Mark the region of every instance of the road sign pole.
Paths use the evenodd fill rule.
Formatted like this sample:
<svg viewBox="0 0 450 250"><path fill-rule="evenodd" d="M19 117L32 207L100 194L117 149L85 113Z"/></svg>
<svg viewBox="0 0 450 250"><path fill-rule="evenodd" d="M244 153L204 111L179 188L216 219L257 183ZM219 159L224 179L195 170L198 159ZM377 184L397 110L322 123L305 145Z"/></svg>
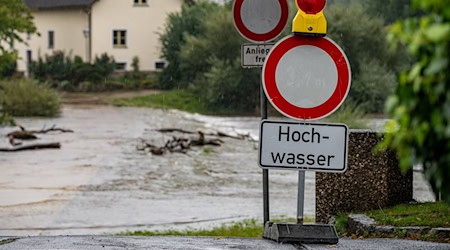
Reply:
<svg viewBox="0 0 450 250"><path fill-rule="evenodd" d="M269 209L269 172L267 169L263 169L263 203L264 225L270 220ZM264 92L262 83L261 82L260 89L260 104L261 120L264 120L268 118L267 105L267 100L266 96ZM260 76L262 76L262 69L260 72Z"/></svg>
<svg viewBox="0 0 450 250"><path fill-rule="evenodd" d="M298 194L297 213L297 223L299 224L303 224L304 222L304 211L305 191L305 171L299 171L298 174Z"/></svg>

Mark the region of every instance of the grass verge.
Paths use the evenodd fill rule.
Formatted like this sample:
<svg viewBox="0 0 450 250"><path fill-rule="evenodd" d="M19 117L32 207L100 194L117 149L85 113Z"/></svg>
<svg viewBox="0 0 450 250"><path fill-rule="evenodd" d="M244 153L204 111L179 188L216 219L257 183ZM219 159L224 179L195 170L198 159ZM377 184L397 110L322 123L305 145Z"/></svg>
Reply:
<svg viewBox="0 0 450 250"><path fill-rule="evenodd" d="M205 236L228 237L232 237L251 238L262 237L262 232L263 228L261 223L256 221L255 219L248 219L243 221L230 224L227 224L216 227L209 230L205 230L201 229L197 230L185 230L179 231L175 230L155 231L143 231L129 232L120 234L120 235L135 236Z"/></svg>
<svg viewBox="0 0 450 250"><path fill-rule="evenodd" d="M374 219L378 225L383 226L408 227L409 226L424 226L434 228L450 228L450 205L442 202L436 203L423 203L411 205L399 205L391 208L365 212L366 215ZM348 229L348 214L341 214L336 217L335 227L339 235L344 237L346 236L354 238L398 238L414 240L419 240L450 243L450 239L444 238L438 235L428 234L409 234L404 230L394 230L394 234L380 234L368 232L365 232L361 235L351 235Z"/></svg>
<svg viewBox="0 0 450 250"><path fill-rule="evenodd" d="M399 205L389 209L373 211L366 214L376 220L379 225L389 225L401 227L408 226L419 226L442 227L450 227L450 205L441 202L437 203L425 203L413 205Z"/></svg>
<svg viewBox="0 0 450 250"><path fill-rule="evenodd" d="M130 98L125 98L113 99L110 103L116 106L146 107L152 108L165 109L177 109L193 113L199 113L204 114L208 113L205 105L196 97L189 92L182 90L172 90L158 94L146 96Z"/></svg>
<svg viewBox="0 0 450 250"><path fill-rule="evenodd" d="M169 91L158 94L140 97L128 98L121 98L113 99L110 103L116 106L143 107L166 109L177 109L193 113L224 115L233 115L233 113L229 110L221 111L211 110L197 97L190 92L183 90L171 90ZM368 128L367 118L366 114L359 109L350 104L342 106L337 112L324 120L324 122L345 123L349 128L356 129L363 129ZM242 113L235 113L234 115L242 115ZM276 113L275 116L280 114Z"/></svg>
<svg viewBox="0 0 450 250"><path fill-rule="evenodd" d="M367 115L359 108L351 104L345 104L340 107L341 108L329 117L323 120L326 122L337 123L341 123L346 124L349 128L354 129L365 129L369 128L368 122L367 119Z"/></svg>
<svg viewBox="0 0 450 250"><path fill-rule="evenodd" d="M119 234L125 236L201 236L224 237L254 238L262 238L263 226L260 220L252 219L247 219L242 221L229 223L207 230L205 229L201 229L175 230L153 231L145 231L127 232ZM286 222L295 222L295 219L281 217L272 221L279 222L281 221ZM310 222L315 221L310 218L306 218L305 222Z"/></svg>

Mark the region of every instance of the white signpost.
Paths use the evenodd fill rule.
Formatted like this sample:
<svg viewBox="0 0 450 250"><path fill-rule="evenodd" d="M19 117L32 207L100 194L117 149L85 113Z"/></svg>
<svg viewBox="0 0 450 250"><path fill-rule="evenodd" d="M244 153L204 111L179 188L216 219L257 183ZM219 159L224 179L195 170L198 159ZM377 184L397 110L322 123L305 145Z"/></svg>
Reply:
<svg viewBox="0 0 450 250"><path fill-rule="evenodd" d="M259 164L261 168L278 169L283 169L326 172L345 172L347 166L348 136L348 127L343 124L332 124L306 123L282 121L270 121L266 120L261 122L260 139Z"/></svg>
<svg viewBox="0 0 450 250"><path fill-rule="evenodd" d="M241 64L244 69L245 68L262 67L270 51L274 44L243 44L241 48L241 55L242 53Z"/></svg>

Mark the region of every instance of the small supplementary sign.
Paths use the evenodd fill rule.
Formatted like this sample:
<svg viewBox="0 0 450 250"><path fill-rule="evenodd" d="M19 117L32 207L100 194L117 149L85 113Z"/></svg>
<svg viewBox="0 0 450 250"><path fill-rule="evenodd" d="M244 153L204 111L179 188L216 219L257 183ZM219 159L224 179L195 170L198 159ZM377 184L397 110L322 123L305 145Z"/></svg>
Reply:
<svg viewBox="0 0 450 250"><path fill-rule="evenodd" d="M243 68L263 67L265 60L274 44L270 43L271 44L243 44L241 47L241 64Z"/></svg>
<svg viewBox="0 0 450 250"><path fill-rule="evenodd" d="M325 172L345 172L347 166L348 144L348 127L343 124L326 124L263 120L261 123L260 135L259 166L265 169L278 169L314 171Z"/></svg>

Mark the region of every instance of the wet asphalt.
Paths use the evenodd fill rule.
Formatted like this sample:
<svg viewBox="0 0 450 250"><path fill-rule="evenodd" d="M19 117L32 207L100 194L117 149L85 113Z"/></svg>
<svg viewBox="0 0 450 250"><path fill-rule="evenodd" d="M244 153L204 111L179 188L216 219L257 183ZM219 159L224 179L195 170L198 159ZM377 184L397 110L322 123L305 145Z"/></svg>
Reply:
<svg viewBox="0 0 450 250"><path fill-rule="evenodd" d="M337 245L302 245L280 244L272 241L261 239L224 238L216 237L130 237L108 236L38 236L36 237L22 237L18 238L10 237L0 237L0 249L16 250L35 249L84 249L88 250L99 249L184 249L188 250L201 249L259 249L263 250L268 249L284 249L288 250L301 249L356 249L374 250L409 249L414 250L427 249L446 250L450 249L450 244L433 243L429 242L413 241L393 239L360 239L356 240L346 239L341 239Z"/></svg>

